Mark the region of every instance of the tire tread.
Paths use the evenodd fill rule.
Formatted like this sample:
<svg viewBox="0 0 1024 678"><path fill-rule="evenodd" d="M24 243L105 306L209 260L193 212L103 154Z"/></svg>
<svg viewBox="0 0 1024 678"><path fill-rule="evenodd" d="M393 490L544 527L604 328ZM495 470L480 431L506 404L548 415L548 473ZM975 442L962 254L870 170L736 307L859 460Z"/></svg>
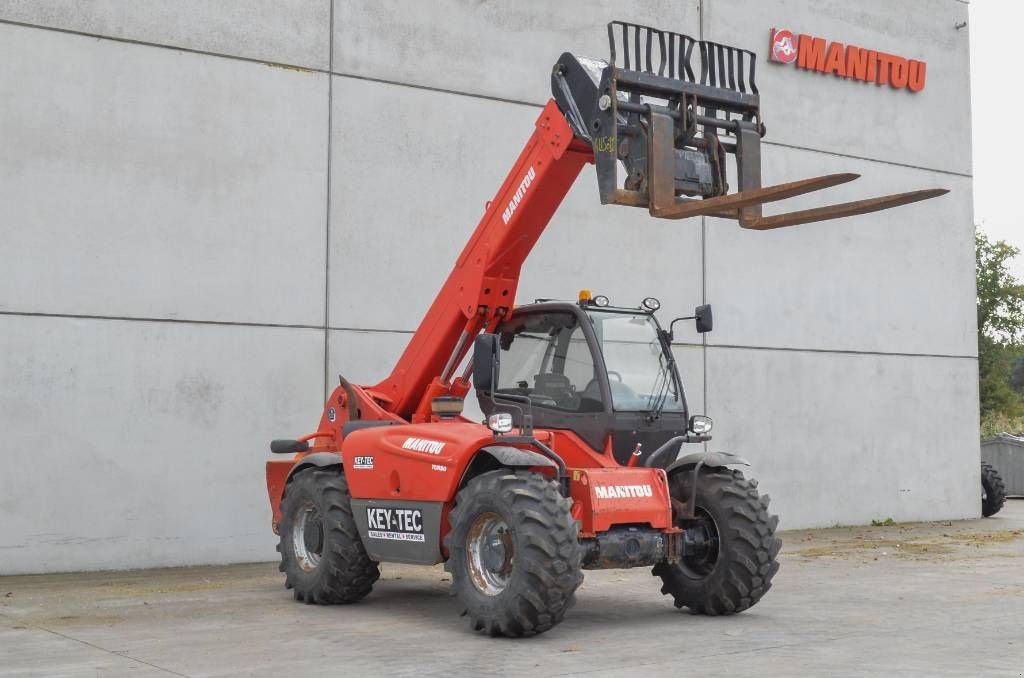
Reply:
<svg viewBox="0 0 1024 678"><path fill-rule="evenodd" d="M577 536L578 528L569 511L571 502L559 493L557 484L540 474L526 471L497 470L475 477L458 494L449 518L452 528L444 540L450 555L444 567L452 576L451 593L462 600L472 629L494 636L523 637L543 633L558 624L575 602L575 592L583 578L581 567L582 553ZM474 605L474 587L464 565L466 558L464 538L473 516L468 513L484 497L497 497L508 506L516 517L517 544L516 567L520 568L522 576L517 585L514 574L508 589L495 597L496 605Z"/></svg>
<svg viewBox="0 0 1024 678"><path fill-rule="evenodd" d="M300 602L323 605L354 603L369 594L380 575L378 564L369 557L361 541L352 512L350 492L345 476L333 470L307 469L297 473L286 489L282 502L282 526L278 550L281 554L280 570L286 574L285 588L293 589L295 599ZM325 529L325 546L319 567L312 574L303 571L295 558L290 545L290 529L285 525L289 515L296 510L304 497L310 498L320 507Z"/></svg>
<svg viewBox="0 0 1024 678"><path fill-rule="evenodd" d="M719 561L714 569L698 586L678 566L662 563L656 566L651 573L663 579L662 593L672 596L676 608L686 607L698 614L715 615L734 614L748 609L757 603L771 587L771 582L779 567L776 557L781 547L781 541L775 534L778 518L768 512L769 497L758 493L756 480L745 478L740 471L720 468L704 471L699 478L698 506L703 502L713 505L727 525L718 527L726 535L720 535ZM674 475L670 480L672 496L684 502L689 496L692 472L684 471Z"/></svg>
<svg viewBox="0 0 1024 678"><path fill-rule="evenodd" d="M1006 491L1005 484L1001 476L995 468L990 464L983 462L981 464L981 481L987 495L982 501L982 515L985 517L991 517L1000 511L1005 503L1006 495Z"/></svg>

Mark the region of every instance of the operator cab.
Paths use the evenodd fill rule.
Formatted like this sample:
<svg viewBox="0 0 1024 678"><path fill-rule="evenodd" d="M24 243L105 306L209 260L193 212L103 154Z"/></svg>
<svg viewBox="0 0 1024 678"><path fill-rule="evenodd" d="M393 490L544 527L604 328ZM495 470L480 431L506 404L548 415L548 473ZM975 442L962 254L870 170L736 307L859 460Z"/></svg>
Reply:
<svg viewBox="0 0 1024 678"><path fill-rule="evenodd" d="M671 333L660 326L654 313L661 305L650 296L637 308L612 307L604 297L594 297L584 289L578 303L545 301L515 308L513 314L497 328L499 370L492 390L479 388L477 393L483 413L509 412L519 427L525 414L532 414L532 424L538 428L571 430L597 452L602 453L610 433L614 455L619 464L627 464L640 443L639 462L672 437L687 434L689 415L682 384L671 349ZM700 307L694 318L698 320L698 332L711 329L710 307Z"/></svg>

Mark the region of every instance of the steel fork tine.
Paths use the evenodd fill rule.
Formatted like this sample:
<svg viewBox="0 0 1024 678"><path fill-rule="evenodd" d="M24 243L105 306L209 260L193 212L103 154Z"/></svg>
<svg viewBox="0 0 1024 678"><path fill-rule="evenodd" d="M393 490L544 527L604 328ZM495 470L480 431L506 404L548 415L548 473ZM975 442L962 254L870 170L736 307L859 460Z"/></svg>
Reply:
<svg viewBox="0 0 1024 678"><path fill-rule="evenodd" d="M685 200L677 199L669 205L653 206L650 211L653 216L662 218L679 219L726 212L752 205L758 205L797 196L855 180L861 175L854 173L837 173L726 195L713 198Z"/></svg>
<svg viewBox="0 0 1024 678"><path fill-rule="evenodd" d="M936 197L947 193L948 189L925 189L902 193L798 211L771 216L750 218L744 217L740 209L738 217L741 227L756 230L767 230L864 214L904 205Z"/></svg>

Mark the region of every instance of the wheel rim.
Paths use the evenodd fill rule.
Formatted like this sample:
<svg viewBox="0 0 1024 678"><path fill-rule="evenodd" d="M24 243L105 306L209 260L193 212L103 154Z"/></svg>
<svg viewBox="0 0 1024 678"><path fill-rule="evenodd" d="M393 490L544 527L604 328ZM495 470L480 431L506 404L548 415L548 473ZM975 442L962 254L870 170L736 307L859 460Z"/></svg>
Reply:
<svg viewBox="0 0 1024 678"><path fill-rule="evenodd" d="M507 586L511 577L515 552L513 536L502 516L489 511L476 517L469 530L467 538L467 559L470 578L477 590L489 596L499 595Z"/></svg>
<svg viewBox="0 0 1024 678"><path fill-rule="evenodd" d="M698 506L695 510L695 524L688 528L702 530L706 546L701 554L683 557L680 561L680 567L687 576L694 579L703 579L710 575L714 570L719 558L720 548L720 535L717 523L712 515L705 509Z"/></svg>
<svg viewBox="0 0 1024 678"><path fill-rule="evenodd" d="M297 512L293 526L292 535L292 542L294 554L299 565L304 571L314 571L320 563L323 550L324 536L323 524L317 507L312 504L306 504Z"/></svg>
<svg viewBox="0 0 1024 678"><path fill-rule="evenodd" d="M984 481L982 481L981 485L982 491L981 495L982 501L986 501L988 497L988 495L986 485Z"/></svg>

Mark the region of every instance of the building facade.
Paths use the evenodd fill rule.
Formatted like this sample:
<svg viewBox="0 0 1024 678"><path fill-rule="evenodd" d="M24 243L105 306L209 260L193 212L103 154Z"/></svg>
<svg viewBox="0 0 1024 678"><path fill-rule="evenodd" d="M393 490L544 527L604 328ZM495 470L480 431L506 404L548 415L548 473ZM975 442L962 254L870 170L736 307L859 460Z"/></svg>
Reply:
<svg viewBox="0 0 1024 678"><path fill-rule="evenodd" d="M861 172L863 179L795 202L797 208L918 188L948 187L943 198L872 215L761 234L712 217L673 223L649 218L644 210L599 206L593 170L586 169L526 264L518 299L573 296L584 286L627 306L656 295L665 320L706 302L715 306L715 332L677 334L677 352L692 409L715 418L714 447L746 456L785 528L978 516L979 512L977 383L967 4L956 0L793 3L785 0L693 0L542 2L259 0L125 2L0 0L0 556L0 574L269 560L276 557L263 477L268 440L311 431L339 372L357 384L385 377L527 138L550 91L550 67L563 51L607 58L605 23L619 18L755 50L766 136L762 147L765 185L834 172ZM851 45L888 64L889 83L857 77ZM791 32L800 61L769 63L772 29ZM922 87L910 88L911 60L927 64Z"/></svg>

